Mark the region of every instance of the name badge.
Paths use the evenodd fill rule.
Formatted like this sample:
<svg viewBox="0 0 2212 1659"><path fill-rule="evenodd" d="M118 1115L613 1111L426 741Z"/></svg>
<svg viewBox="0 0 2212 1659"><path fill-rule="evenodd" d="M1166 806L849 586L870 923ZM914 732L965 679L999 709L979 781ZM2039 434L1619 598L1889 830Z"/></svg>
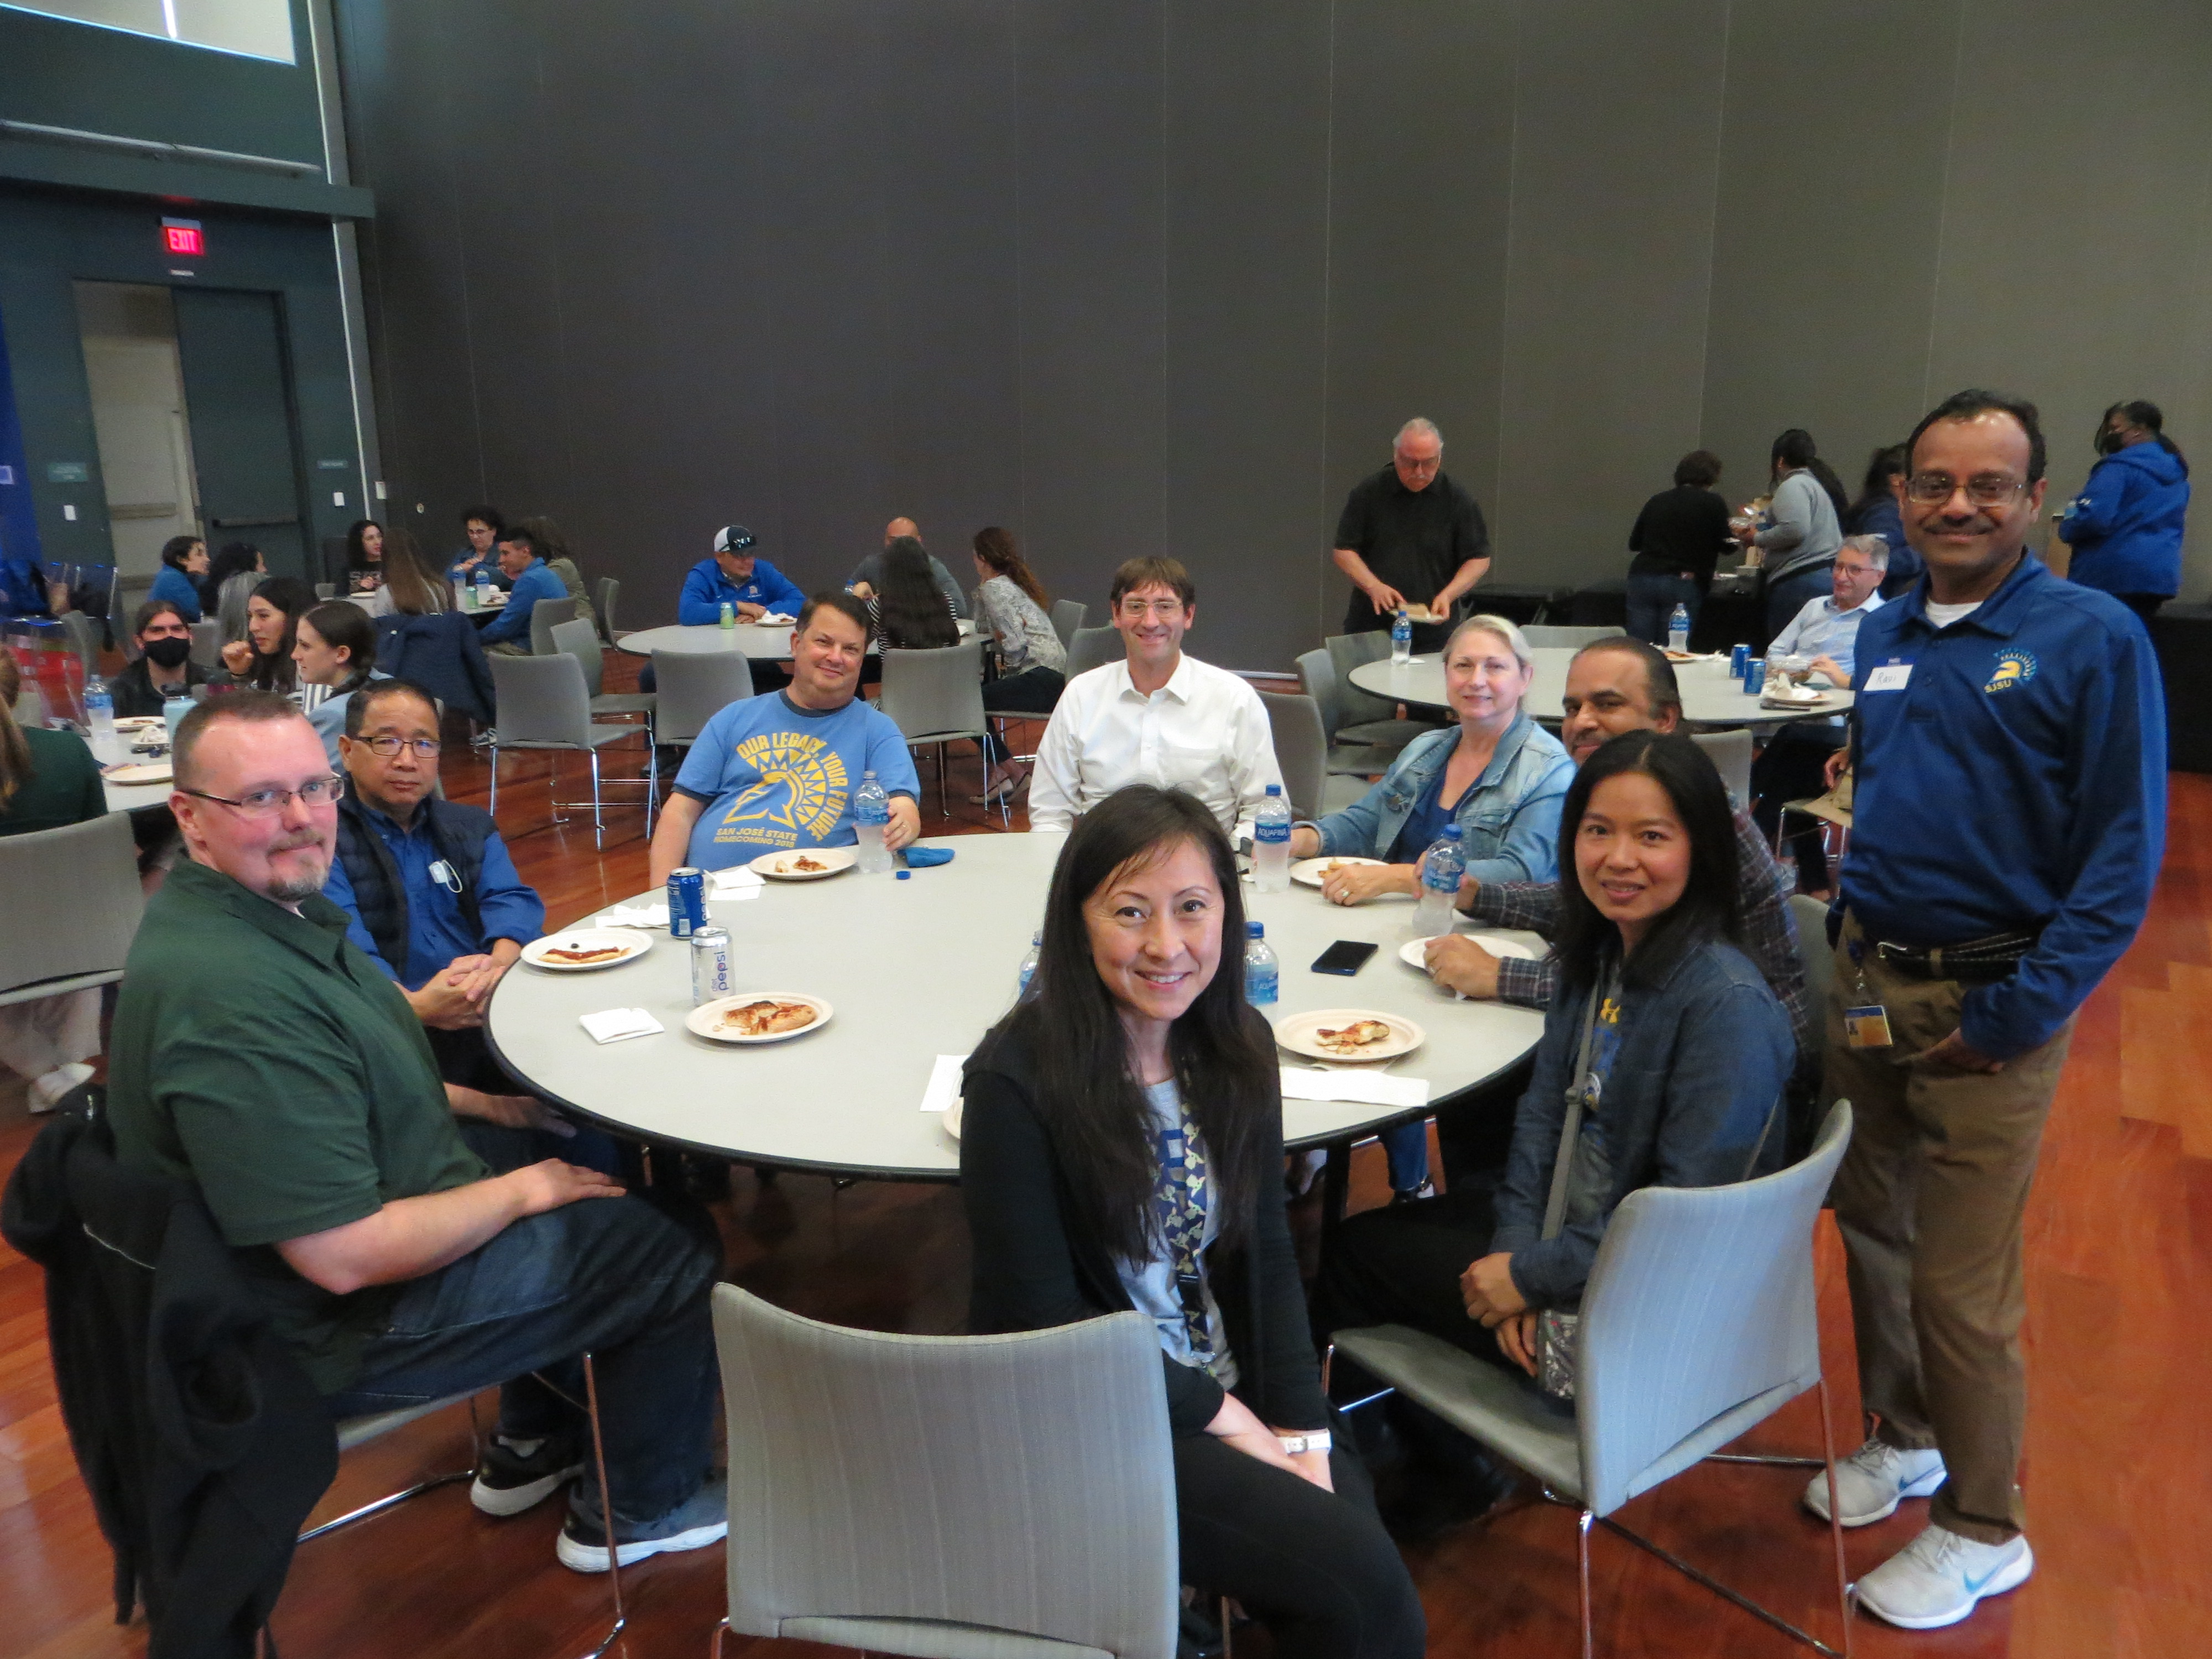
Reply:
<svg viewBox="0 0 2212 1659"><path fill-rule="evenodd" d="M1876 668L1869 675L1863 690L1866 692L1899 690L1906 687L1913 665L1907 663L1890 663Z"/></svg>

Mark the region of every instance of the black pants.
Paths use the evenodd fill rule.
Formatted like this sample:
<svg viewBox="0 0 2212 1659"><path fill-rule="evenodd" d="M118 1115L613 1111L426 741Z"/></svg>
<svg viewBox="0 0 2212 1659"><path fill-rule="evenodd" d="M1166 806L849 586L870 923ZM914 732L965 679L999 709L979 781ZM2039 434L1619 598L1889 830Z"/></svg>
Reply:
<svg viewBox="0 0 2212 1659"><path fill-rule="evenodd" d="M1051 714L1066 684L1062 672L1040 666L1032 666L1019 672L986 681L981 689L983 706L988 713ZM1009 752L1003 740L994 735L986 738L985 750L988 763L994 767L1006 760Z"/></svg>
<svg viewBox="0 0 2212 1659"><path fill-rule="evenodd" d="M1281 1659L1419 1659L1426 1640L1425 1618L1403 1560L1379 1521L1367 1474L1348 1449L1349 1432L1339 1423L1331 1461L1333 1494L1203 1433L1176 1437L1174 1445L1182 1571L1185 1580L1208 1593L1232 1596L1269 1628Z"/></svg>
<svg viewBox="0 0 2212 1659"><path fill-rule="evenodd" d="M1492 1192L1479 1187L1417 1203L1368 1211L1346 1222L1330 1243L1312 1297L1313 1318L1319 1334L1379 1324L1400 1324L1423 1330L1492 1363L1510 1364L1492 1333L1467 1314L1459 1285L1460 1274L1486 1253L1496 1228Z"/></svg>
<svg viewBox="0 0 2212 1659"><path fill-rule="evenodd" d="M1820 796L1826 792L1825 767L1829 758L1844 740L1843 728L1820 725L1807 729L1802 723L1784 727L1755 760L1752 773L1754 819L1771 842L1780 826L1784 803ZM1820 822L1800 815L1791 839L1804 889L1821 890L1829 886L1827 862L1820 834Z"/></svg>

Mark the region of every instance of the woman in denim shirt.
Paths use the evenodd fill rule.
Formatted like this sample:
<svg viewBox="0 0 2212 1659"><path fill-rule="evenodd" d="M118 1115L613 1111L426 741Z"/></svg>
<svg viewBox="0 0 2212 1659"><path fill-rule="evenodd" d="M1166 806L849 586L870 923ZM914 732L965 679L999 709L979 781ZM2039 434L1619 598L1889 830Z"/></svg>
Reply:
<svg viewBox="0 0 2212 1659"><path fill-rule="evenodd" d="M1350 906L1386 894L1417 895L1421 857L1448 822L1460 824L1468 877L1480 882L1549 882L1556 878L1559 807L1574 777L1573 764L1558 740L1537 726L1522 705L1534 675L1533 655L1519 629L1502 617L1479 615L1458 625L1443 652L1447 695L1460 725L1417 738L1405 749L1382 780L1352 807L1293 829L1291 857L1353 856L1383 860L1383 864L1346 866L1325 876L1322 891L1334 902ZM1382 1133L1394 1195L1406 1201L1429 1194L1425 1123L1418 1121Z"/></svg>

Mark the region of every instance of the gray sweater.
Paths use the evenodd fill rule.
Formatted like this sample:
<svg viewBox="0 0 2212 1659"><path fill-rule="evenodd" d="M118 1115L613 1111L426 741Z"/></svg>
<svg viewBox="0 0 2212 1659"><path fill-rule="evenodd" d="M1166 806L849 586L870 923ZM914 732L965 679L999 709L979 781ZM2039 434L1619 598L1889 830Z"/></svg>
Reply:
<svg viewBox="0 0 2212 1659"><path fill-rule="evenodd" d="M1842 534L1834 506L1824 487L1809 471L1801 470L1786 474L1774 491L1770 511L1774 524L1754 537L1757 544L1767 552L1766 570L1769 582L1811 566L1832 561L1841 546Z"/></svg>

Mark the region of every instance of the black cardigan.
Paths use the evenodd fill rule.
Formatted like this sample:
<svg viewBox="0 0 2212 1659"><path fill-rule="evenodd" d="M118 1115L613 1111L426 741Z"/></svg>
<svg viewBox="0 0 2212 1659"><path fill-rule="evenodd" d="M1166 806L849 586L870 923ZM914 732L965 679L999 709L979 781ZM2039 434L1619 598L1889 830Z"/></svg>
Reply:
<svg viewBox="0 0 2212 1659"><path fill-rule="evenodd" d="M1001 1030L987 1038L965 1066L961 1147L962 1187L973 1248L969 1329L981 1334L1065 1326L1132 1307L1106 1246L1080 1227L1051 1133L1036 1110L1034 1068L1025 1044ZM1237 1391L1269 1425L1294 1432L1318 1429L1328 1421L1279 1179L1262 1179L1243 1248L1232 1253L1218 1243L1209 1252L1209 1282L1218 1302L1240 1378ZM1219 1411L1224 1390L1210 1375L1162 1354L1171 1432L1178 1436L1201 1433ZM1271 1115L1261 1168L1272 1173L1281 1163L1279 1100Z"/></svg>

